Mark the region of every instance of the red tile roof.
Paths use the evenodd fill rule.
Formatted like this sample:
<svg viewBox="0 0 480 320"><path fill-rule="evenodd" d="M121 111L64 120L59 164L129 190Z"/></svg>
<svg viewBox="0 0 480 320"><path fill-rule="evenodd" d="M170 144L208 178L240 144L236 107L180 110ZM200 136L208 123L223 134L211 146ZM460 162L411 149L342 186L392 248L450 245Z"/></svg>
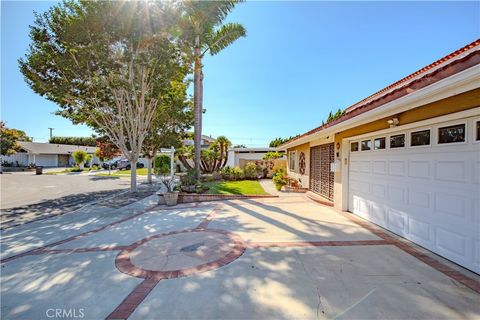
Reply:
<svg viewBox="0 0 480 320"><path fill-rule="evenodd" d="M401 79L379 91L360 101L345 109L345 114L339 118L324 125L313 129L290 140L284 144L289 143L327 128L354 117L360 114L379 107L385 104L415 91L480 63L480 38L471 43L430 64L423 68ZM455 64L459 64L452 68L446 68ZM466 56L461 57L462 53ZM477 48L474 50L470 49Z"/></svg>

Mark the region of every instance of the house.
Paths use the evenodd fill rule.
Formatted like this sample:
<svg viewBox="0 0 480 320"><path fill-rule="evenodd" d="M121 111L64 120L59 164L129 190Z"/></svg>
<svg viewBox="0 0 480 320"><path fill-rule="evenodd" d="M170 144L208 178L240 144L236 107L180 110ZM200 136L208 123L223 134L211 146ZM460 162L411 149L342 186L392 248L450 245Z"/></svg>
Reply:
<svg viewBox="0 0 480 320"><path fill-rule="evenodd" d="M262 160L266 153L275 151L275 148L271 148L265 147L267 148L230 148L228 151L228 158L226 166L233 167L237 166L243 168L248 160L249 161Z"/></svg>
<svg viewBox="0 0 480 320"><path fill-rule="evenodd" d="M202 135L201 140L201 147L204 148L208 148L211 144L215 142L215 138L206 135ZM193 138L192 139L187 139L183 140L183 145L186 146L192 146L194 145L194 141ZM192 138L193 136L193 134L192 133Z"/></svg>
<svg viewBox="0 0 480 320"><path fill-rule="evenodd" d="M301 134L277 148L288 153L288 174L310 190L308 195L331 205L340 210L348 211L406 238L462 266L479 273L480 265L480 39L421 69L347 108L343 115L331 122Z"/></svg>
<svg viewBox="0 0 480 320"><path fill-rule="evenodd" d="M11 162L15 165L18 161L18 166L27 166L31 164L48 167L64 167L73 165L74 163L73 159L71 155L75 150L83 150L90 154L95 155L96 147L71 145L43 143L19 141L18 143L21 147L20 151L10 156L2 156L3 161ZM94 163L98 162L95 157L93 159Z"/></svg>

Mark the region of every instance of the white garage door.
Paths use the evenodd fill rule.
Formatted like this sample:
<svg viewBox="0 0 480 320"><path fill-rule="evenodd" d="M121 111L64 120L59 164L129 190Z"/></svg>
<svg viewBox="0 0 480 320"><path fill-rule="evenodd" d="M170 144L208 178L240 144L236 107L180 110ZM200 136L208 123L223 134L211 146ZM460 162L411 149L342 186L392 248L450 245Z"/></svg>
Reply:
<svg viewBox="0 0 480 320"><path fill-rule="evenodd" d="M39 166L52 167L58 166L57 165L57 155L36 155L35 158L35 164Z"/></svg>
<svg viewBox="0 0 480 320"><path fill-rule="evenodd" d="M480 121L477 117L395 132L350 141L349 193L349 211L354 213L414 242L473 271L480 272L480 192L479 188L480 170Z"/></svg>

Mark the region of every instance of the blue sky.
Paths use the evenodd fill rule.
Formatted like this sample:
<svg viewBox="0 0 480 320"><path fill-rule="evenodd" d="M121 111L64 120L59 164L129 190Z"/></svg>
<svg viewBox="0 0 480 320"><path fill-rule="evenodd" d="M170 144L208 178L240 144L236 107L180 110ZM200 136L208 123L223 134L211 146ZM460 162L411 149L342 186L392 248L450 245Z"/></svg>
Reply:
<svg viewBox="0 0 480 320"><path fill-rule="evenodd" d="M318 126L327 116L329 111L347 107L380 89L478 38L480 31L479 2L248 2L240 4L229 17L230 21L241 22L249 34L216 56L205 58L204 106L208 110L204 117L204 135L225 135L236 144L245 144L252 147L265 146L274 138L299 134ZM55 135L70 136L86 136L92 133L86 126L74 126L67 120L52 114L56 109L56 105L33 93L28 87L18 69L17 59L25 54L29 44L28 27L33 21L33 10L41 12L51 6L52 2L1 1L1 119L7 121L8 126L24 130L37 141L47 141L50 127L55 128Z"/></svg>

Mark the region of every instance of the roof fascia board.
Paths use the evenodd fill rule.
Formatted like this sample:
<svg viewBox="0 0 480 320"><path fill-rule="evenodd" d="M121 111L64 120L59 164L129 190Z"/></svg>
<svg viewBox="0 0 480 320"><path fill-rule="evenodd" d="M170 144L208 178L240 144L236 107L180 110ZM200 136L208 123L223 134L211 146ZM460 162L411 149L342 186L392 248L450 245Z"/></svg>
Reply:
<svg viewBox="0 0 480 320"><path fill-rule="evenodd" d="M419 90L374 109L358 115L333 126L304 137L281 146L278 150L285 150L323 137L328 135L367 123L421 106L436 101L468 91L479 88L480 78L480 64L474 66Z"/></svg>

